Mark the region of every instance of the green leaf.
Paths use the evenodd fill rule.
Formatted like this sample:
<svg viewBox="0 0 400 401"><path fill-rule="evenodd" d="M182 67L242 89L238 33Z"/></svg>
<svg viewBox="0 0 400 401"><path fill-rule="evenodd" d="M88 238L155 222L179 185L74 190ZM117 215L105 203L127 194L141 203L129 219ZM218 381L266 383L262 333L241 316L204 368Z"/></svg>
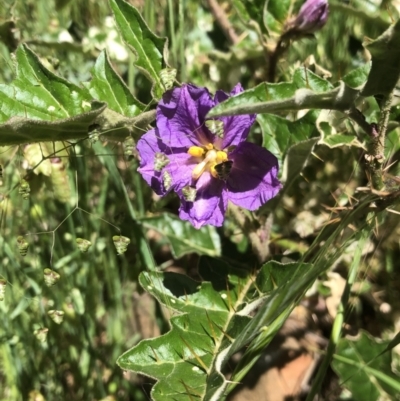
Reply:
<svg viewBox="0 0 400 401"><path fill-rule="evenodd" d="M269 0L266 5L266 9L264 15L264 22L268 30L282 35L283 31L284 25L289 16L289 11L292 4L294 0L283 0L277 1Z"/></svg>
<svg viewBox="0 0 400 401"><path fill-rule="evenodd" d="M285 162L284 170L285 180L285 185L282 191L285 191L290 188L290 187L300 174L304 167L313 149L319 138L312 138L305 141L299 142L292 146L289 150L286 157Z"/></svg>
<svg viewBox="0 0 400 401"><path fill-rule="evenodd" d="M263 8L266 0L257 0L253 1L249 0L233 0L233 4L237 11L240 18L241 18L247 22L250 20L258 21L257 22L261 28L262 26L262 21L260 18L262 15Z"/></svg>
<svg viewBox="0 0 400 401"><path fill-rule="evenodd" d="M391 353L386 351L390 342L379 342L364 331L361 331L359 337L355 340L343 339L339 342L332 366L339 376L342 384L350 390L355 400L363 401L368 400L373 401L377 400L381 397L388 396L394 397L400 393L400 377L395 375L391 369Z"/></svg>
<svg viewBox="0 0 400 401"><path fill-rule="evenodd" d="M149 28L137 9L128 3L122 0L110 0L110 4L118 27L124 41L132 51L136 57L135 63L140 70L144 73L153 84L152 92L156 99L160 99L164 91L164 87L160 79L160 71L167 65L163 57L167 47L167 39L158 37Z"/></svg>
<svg viewBox="0 0 400 401"><path fill-rule="evenodd" d="M333 110L322 110L317 121L317 128L321 134L321 138L318 144L323 144L331 148L346 146L352 146L364 149L366 149L364 144L358 138L352 125L343 119L343 113Z"/></svg>
<svg viewBox="0 0 400 401"><path fill-rule="evenodd" d="M30 142L55 141L77 139L87 137L89 129L96 119L105 109L105 103L93 102L89 92L52 73L41 64L38 58L26 45L21 45L16 52L16 78L10 85L0 84L0 101L2 105L0 112L0 139L0 146Z"/></svg>
<svg viewBox="0 0 400 401"><path fill-rule="evenodd" d="M298 285L308 286L308 277L304 277L313 265L306 263L293 263L283 264L276 261L270 261L263 265L256 279L256 288L265 294L270 294L253 318L246 327L242 329L235 342L230 349L228 354L231 356L248 343L259 335L259 333L274 324L277 319L283 324L285 319L280 319L281 315L289 312L294 306L296 297L302 292L291 292L291 289ZM248 301L248 308L259 307L261 303L259 298L252 303ZM280 327L274 327L275 330Z"/></svg>
<svg viewBox="0 0 400 401"><path fill-rule="evenodd" d="M144 218L140 220L144 227L154 229L167 238L171 246L171 250L175 258L178 258L185 254L194 252L200 254L212 256L219 256L221 252L220 238L215 228L211 226L206 226L199 230L195 229L189 222L183 221L174 215L163 212L160 216Z"/></svg>
<svg viewBox="0 0 400 401"><path fill-rule="evenodd" d="M366 64L350 72L344 76L342 80L347 85L352 88L358 88L363 85L364 85L367 80L371 67L370 63L366 63Z"/></svg>
<svg viewBox="0 0 400 401"><path fill-rule="evenodd" d="M14 116L51 121L59 119L63 119L71 117L87 112L91 110L90 102L92 100L87 90L81 88L54 74L45 68L40 62L37 56L25 45L21 45L16 52L16 77L11 85L0 85L0 100L2 104L0 111L0 122L4 122L9 118Z"/></svg>
<svg viewBox="0 0 400 401"><path fill-rule="evenodd" d="M107 55L106 51L102 51L99 56L92 70L92 79L88 82L84 84L94 98L102 102L106 102L109 109L128 117L134 117L141 113L144 110L145 106L135 98L117 73L113 68Z"/></svg>
<svg viewBox="0 0 400 401"><path fill-rule="evenodd" d="M246 270L232 268L222 261L206 257L200 260L199 274L210 281L199 283L186 276L174 273L143 272L139 278L140 284L163 304L178 314L170 319L171 331L160 337L142 341L119 358L117 362L121 368L131 370L155 378L157 382L151 394L154 401L174 400L220 400L224 390L228 384L221 371L227 360L226 356L237 338L243 338L238 346L240 348L248 341L248 337L243 337L243 332L251 320L250 314L260 303L279 287L283 287L301 273L298 264L283 265L276 262L269 262L263 266L257 279Z"/></svg>
<svg viewBox="0 0 400 401"><path fill-rule="evenodd" d="M264 33L267 33L266 28L264 15L266 11L268 0L254 0L256 1L248 0L233 0L233 4L235 8L240 19L248 26L254 25L255 22L258 26L258 29Z"/></svg>
<svg viewBox="0 0 400 401"><path fill-rule="evenodd" d="M352 146L362 148L364 148L364 145L360 142L356 136L351 134L347 135L343 134L333 134L335 135L330 135L326 136L321 139L320 144L324 144L331 148L346 146Z"/></svg>
<svg viewBox="0 0 400 401"><path fill-rule="evenodd" d="M308 112L305 116L295 121L289 121L288 119L268 114L261 114L257 116L263 136L263 145L278 157L281 162L289 148L298 142L306 140L319 133L318 132L315 127L317 112Z"/></svg>
<svg viewBox="0 0 400 401"><path fill-rule="evenodd" d="M385 32L376 39L365 46L371 54L372 58L372 65L367 82L361 93L362 96L370 96L378 94L383 94L383 95L391 93L395 87L400 77L400 19L395 24L391 25Z"/></svg>
<svg viewBox="0 0 400 401"><path fill-rule="evenodd" d="M299 110L311 108L327 108L331 109L338 108L348 108L353 102L358 92L348 87L343 82L340 87L332 89L333 87L329 82L308 70L301 68L295 71L293 77L292 82L280 83L263 83L252 89L243 92L217 105L208 113L208 117L215 117L229 115L234 115L256 113L275 113L292 110Z"/></svg>

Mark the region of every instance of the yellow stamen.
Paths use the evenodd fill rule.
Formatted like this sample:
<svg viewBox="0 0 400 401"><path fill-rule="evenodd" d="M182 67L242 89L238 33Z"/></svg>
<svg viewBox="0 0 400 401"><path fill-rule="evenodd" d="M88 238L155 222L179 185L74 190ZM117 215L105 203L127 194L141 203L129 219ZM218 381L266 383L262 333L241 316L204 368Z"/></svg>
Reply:
<svg viewBox="0 0 400 401"><path fill-rule="evenodd" d="M211 175L215 178L218 178L218 175L215 169L216 164L219 164L217 163L214 164L210 166L210 171Z"/></svg>
<svg viewBox="0 0 400 401"><path fill-rule="evenodd" d="M205 145L205 147L207 150L211 150L214 149L214 148L213 144L209 143L210 144Z"/></svg>
<svg viewBox="0 0 400 401"><path fill-rule="evenodd" d="M209 150L206 155L206 156L203 161L196 165L192 172L192 179L197 180L205 170L210 163L216 164L215 161L217 156L217 152L214 150Z"/></svg>
<svg viewBox="0 0 400 401"><path fill-rule="evenodd" d="M204 155L205 151L203 148L197 146L193 146L188 149L188 154L195 157L200 157Z"/></svg>
<svg viewBox="0 0 400 401"><path fill-rule="evenodd" d="M217 164L220 163L221 163L228 160L228 156L226 152L222 151L217 151L217 155L216 160Z"/></svg>

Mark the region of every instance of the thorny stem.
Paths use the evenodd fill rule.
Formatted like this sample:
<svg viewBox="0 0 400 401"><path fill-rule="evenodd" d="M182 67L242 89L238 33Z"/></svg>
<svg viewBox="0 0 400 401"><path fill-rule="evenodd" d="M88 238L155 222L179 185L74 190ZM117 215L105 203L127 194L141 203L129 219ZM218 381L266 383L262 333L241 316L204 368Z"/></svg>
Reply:
<svg viewBox="0 0 400 401"><path fill-rule="evenodd" d="M272 215L269 215L264 225L261 229L257 229L247 216L241 211L239 207L231 204L229 207L229 211L236 222L243 231L248 237L252 246L253 250L256 255L259 262L262 263L266 261L269 254L269 247L268 245L270 236L270 232L272 220Z"/></svg>
<svg viewBox="0 0 400 401"><path fill-rule="evenodd" d="M371 176L371 181L372 187L376 190L380 190L384 187L382 175L382 167L384 160L384 153L385 139L393 97L393 93L391 93L382 101L381 116L378 125L377 130L372 130L371 139L366 157Z"/></svg>
<svg viewBox="0 0 400 401"><path fill-rule="evenodd" d="M365 117L356 107L352 107L349 111L345 112L344 113L361 128L362 128L365 133L367 133L368 137L373 135L373 128L371 124L366 121Z"/></svg>
<svg viewBox="0 0 400 401"><path fill-rule="evenodd" d="M222 7L218 4L217 0L207 0L208 5L214 17L224 33L226 37L233 45L239 42L239 38L235 32L233 27L229 21Z"/></svg>

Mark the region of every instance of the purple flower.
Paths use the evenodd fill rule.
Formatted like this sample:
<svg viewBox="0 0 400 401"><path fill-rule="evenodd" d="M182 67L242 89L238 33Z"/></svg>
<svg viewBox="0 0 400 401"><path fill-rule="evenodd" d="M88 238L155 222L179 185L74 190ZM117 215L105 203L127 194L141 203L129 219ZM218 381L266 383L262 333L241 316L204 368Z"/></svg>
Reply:
<svg viewBox="0 0 400 401"><path fill-rule="evenodd" d="M328 16L328 0L307 0L302 6L297 16L292 23L292 27L295 31L310 34L318 30L324 26L327 20Z"/></svg>
<svg viewBox="0 0 400 401"><path fill-rule="evenodd" d="M137 149L141 159L138 171L158 195L162 196L172 190L176 192L181 200L179 215L181 219L190 221L194 227L199 228L206 224L222 226L229 201L238 206L251 210L255 210L279 193L281 185L277 178L278 168L277 159L267 150L246 140L256 115L231 116L218 119L207 119L206 115L215 105L227 99L229 95L219 89L213 99L206 88L200 88L190 84L186 84L179 88L175 88L165 93L157 108L156 127L144 134L137 144ZM239 83L230 94L232 96L244 91Z"/></svg>

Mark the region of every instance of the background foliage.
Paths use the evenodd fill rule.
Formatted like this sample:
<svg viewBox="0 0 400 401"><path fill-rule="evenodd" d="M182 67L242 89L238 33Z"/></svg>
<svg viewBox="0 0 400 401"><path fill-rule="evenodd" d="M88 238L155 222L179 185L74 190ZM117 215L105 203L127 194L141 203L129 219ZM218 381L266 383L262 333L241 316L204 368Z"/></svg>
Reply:
<svg viewBox="0 0 400 401"><path fill-rule="evenodd" d="M399 218L396 214L398 193L399 112L397 102L399 5L386 1L331 1L327 26L312 36L293 41L280 58L272 81L267 64L288 19L299 11L302 1L246 1L218 2L234 33L227 35L226 26L213 16L213 1L121 1L6 1L1 10L0 133L2 174L0 192L0 290L4 290L0 304L0 398L10 400L146 400L150 395L157 400L223 399L232 389L231 399L250 399L235 382L247 383L246 373L260 375L267 367L255 361L273 360L268 369L290 362L274 357L278 339L297 338L297 355L312 355L320 373L313 372L293 397L363 400L394 399L400 394L398 374L399 288ZM177 218L178 201L173 194L159 200L138 174L134 143L154 119L153 109L165 89L161 71L167 67L177 68L177 81L229 91L239 80L248 91L215 109L214 113L244 113L249 107L261 107L250 139L270 149L279 159L284 187L280 196L263 207L258 214L230 212L222 228L207 227L197 230ZM365 156L370 153L370 123L381 123L387 93L395 94L389 111L382 172L371 176ZM262 255L254 238L267 238ZM299 89L307 89L302 100L310 103L296 104ZM354 107L367 118L361 121Z"/></svg>

